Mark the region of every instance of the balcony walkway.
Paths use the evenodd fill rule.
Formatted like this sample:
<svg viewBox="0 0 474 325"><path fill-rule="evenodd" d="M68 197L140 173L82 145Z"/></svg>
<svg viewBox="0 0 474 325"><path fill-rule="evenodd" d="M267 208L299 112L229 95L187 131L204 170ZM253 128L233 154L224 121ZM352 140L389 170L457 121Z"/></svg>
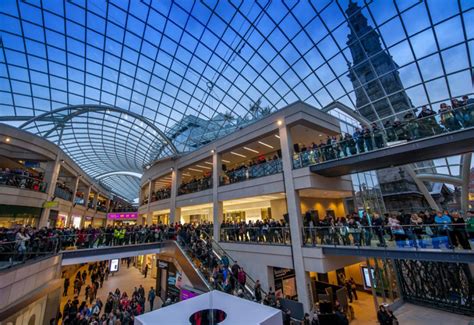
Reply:
<svg viewBox="0 0 474 325"><path fill-rule="evenodd" d="M371 151L344 158L324 162L310 166L311 172L324 176L333 177L386 168L451 156L462 154L474 151L474 127L461 130L412 141L397 145Z"/></svg>

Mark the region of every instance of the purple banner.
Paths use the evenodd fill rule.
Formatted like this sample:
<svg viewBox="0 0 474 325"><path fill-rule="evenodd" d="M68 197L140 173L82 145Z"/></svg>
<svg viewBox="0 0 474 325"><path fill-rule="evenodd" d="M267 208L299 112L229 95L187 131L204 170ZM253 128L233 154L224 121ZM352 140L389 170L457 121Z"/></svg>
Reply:
<svg viewBox="0 0 474 325"><path fill-rule="evenodd" d="M117 220L126 220L137 219L138 217L138 212L123 212L121 213L108 213L107 216L108 219Z"/></svg>
<svg viewBox="0 0 474 325"><path fill-rule="evenodd" d="M196 296L198 296L198 294L194 292L188 290L182 289L180 291L180 301L186 300Z"/></svg>

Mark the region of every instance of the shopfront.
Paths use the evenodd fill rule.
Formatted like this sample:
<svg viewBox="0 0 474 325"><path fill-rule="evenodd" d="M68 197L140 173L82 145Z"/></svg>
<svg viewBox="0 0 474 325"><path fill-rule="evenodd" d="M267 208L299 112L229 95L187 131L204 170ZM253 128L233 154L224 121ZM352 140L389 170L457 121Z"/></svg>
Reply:
<svg viewBox="0 0 474 325"><path fill-rule="evenodd" d="M111 221L113 221L113 225L136 225L137 223L138 216L138 212L122 212L120 213L108 213L107 215L107 219Z"/></svg>
<svg viewBox="0 0 474 325"><path fill-rule="evenodd" d="M67 214L63 212L59 212L58 217L56 223L56 227L59 228L64 228L68 226L69 217L68 214Z"/></svg>
<svg viewBox="0 0 474 325"><path fill-rule="evenodd" d="M94 228L99 227L104 227L106 222L106 219L102 218L100 218L94 217L92 223L92 224Z"/></svg>
<svg viewBox="0 0 474 325"><path fill-rule="evenodd" d="M175 266L172 262L161 260L157 260L157 293L164 302L169 296L173 301L180 297L180 289L182 281L181 274L177 270Z"/></svg>
<svg viewBox="0 0 474 325"><path fill-rule="evenodd" d="M81 228L82 218L82 216L74 215L73 214L71 219L72 221L72 227L77 228Z"/></svg>
<svg viewBox="0 0 474 325"><path fill-rule="evenodd" d="M28 225L34 227L38 225L41 214L41 208L29 207L18 206L4 205L0 205L0 227L10 228L17 226Z"/></svg>
<svg viewBox="0 0 474 325"><path fill-rule="evenodd" d="M290 269L274 267L273 270L274 279L275 291L276 296L293 300L296 300L297 298L295 273L293 269Z"/></svg>
<svg viewBox="0 0 474 325"><path fill-rule="evenodd" d="M86 227L92 226L93 217L89 216L85 216L83 228L88 228Z"/></svg>

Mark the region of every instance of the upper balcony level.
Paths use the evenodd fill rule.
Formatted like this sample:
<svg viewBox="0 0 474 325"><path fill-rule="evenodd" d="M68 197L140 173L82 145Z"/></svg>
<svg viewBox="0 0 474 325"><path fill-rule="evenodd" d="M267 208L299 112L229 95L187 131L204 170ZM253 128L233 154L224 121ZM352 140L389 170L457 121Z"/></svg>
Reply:
<svg viewBox="0 0 474 325"><path fill-rule="evenodd" d="M141 205L153 204L148 197L160 200L171 198L175 196L177 201L183 201L188 198L194 200L199 199L199 204L213 199L210 197L215 189L218 196L225 196L225 199L235 199L249 195L243 191L259 185L272 184L258 190L260 195L284 192L283 175L283 152L289 152L282 149L280 134L280 128L284 127L288 130L291 146L295 143L303 143L315 138L324 138L340 133L338 120L330 115L302 102L297 102L285 108L219 139L212 142L188 154L162 160L156 162L143 174L141 192ZM305 178L309 180L298 182L299 189L309 188L318 183L324 183L331 190L349 191L351 186L350 179L342 177L340 182L325 182L323 178L313 174L296 172L294 177ZM312 182L311 178L318 179Z"/></svg>
<svg viewBox="0 0 474 325"><path fill-rule="evenodd" d="M0 185L2 189L0 196L0 204L42 208L46 202L58 202L49 206L61 206L69 209L76 203L85 205L84 194L100 196L104 199L108 199L110 195L109 191L93 180L72 160L56 145L42 138L30 133L1 123L0 132Z"/></svg>
<svg viewBox="0 0 474 325"><path fill-rule="evenodd" d="M403 121L388 123L382 128L376 125L366 126L362 129L357 129L355 133L342 136L330 137L319 143L313 142L310 146L296 147L293 154L293 164L295 169L310 166L312 171L324 176L339 176L353 173L385 168L472 152L474 147L474 103L465 107L447 110L436 113L432 111L423 112L417 117L410 115Z"/></svg>

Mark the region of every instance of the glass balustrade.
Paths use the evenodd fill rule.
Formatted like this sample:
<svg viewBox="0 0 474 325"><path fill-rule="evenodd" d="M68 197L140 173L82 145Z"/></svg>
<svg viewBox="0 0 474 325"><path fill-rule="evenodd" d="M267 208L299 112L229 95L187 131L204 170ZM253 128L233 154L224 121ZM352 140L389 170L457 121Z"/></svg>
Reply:
<svg viewBox="0 0 474 325"><path fill-rule="evenodd" d="M193 193L206 190L212 188L212 178L210 177L207 177L196 180L194 180L184 183L181 184L178 190L178 195L181 195Z"/></svg>
<svg viewBox="0 0 474 325"><path fill-rule="evenodd" d="M96 228L91 230L92 233L83 232L68 235L66 234L49 234L40 235L36 234L32 236L17 236L12 239L8 239L8 234L4 235L4 240L0 242L0 269L8 267L31 260L47 256L56 254L63 250L80 249L91 249L105 247L110 247L159 242L172 236L166 231L151 230L143 227L140 231L127 231L123 233L114 233L114 231L106 231Z"/></svg>
<svg viewBox="0 0 474 325"><path fill-rule="evenodd" d="M37 178L24 175L12 172L8 172L2 171L0 174L0 186L7 186L36 191L42 192L46 192L47 187L47 183Z"/></svg>
<svg viewBox="0 0 474 325"><path fill-rule="evenodd" d="M300 148L300 152L293 153L293 166L295 169L334 160L341 159L365 153L408 142L427 138L474 127L474 104L467 107L441 111L437 113L425 113L422 117L407 119L403 121L387 122L383 128L376 127L362 129L358 132L351 135L347 134L343 137L328 139L326 143L314 144L308 147Z"/></svg>
<svg viewBox="0 0 474 325"><path fill-rule="evenodd" d="M230 170L226 171L224 176L222 176L220 181L220 185L225 185L262 177L279 173L281 173L283 169L281 159L274 159L265 162L256 164L249 166L244 166L240 167Z"/></svg>
<svg viewBox="0 0 474 325"><path fill-rule="evenodd" d="M289 227L244 227L237 226L233 227L221 227L221 236L220 241L225 242L248 243L253 243L275 245L287 245L291 244L291 240L290 231Z"/></svg>
<svg viewBox="0 0 474 325"><path fill-rule="evenodd" d="M72 191L66 188L61 187L58 185L56 185L54 196L55 196L67 201L71 201L72 197Z"/></svg>
<svg viewBox="0 0 474 325"><path fill-rule="evenodd" d="M463 250L471 250L474 243L474 237L472 231L467 224L437 224L405 225L381 226L358 226L354 224L350 224L343 226L321 227L307 227L303 228L304 246L336 246L370 248L418 249Z"/></svg>

